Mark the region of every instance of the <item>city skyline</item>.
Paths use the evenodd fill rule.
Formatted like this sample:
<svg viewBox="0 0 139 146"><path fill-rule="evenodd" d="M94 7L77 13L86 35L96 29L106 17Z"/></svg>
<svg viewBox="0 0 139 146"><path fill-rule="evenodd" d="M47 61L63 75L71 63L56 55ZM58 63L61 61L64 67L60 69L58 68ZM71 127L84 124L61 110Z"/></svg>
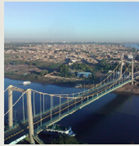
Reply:
<svg viewBox="0 0 139 146"><path fill-rule="evenodd" d="M138 30L139 22L138 16L139 12L138 8L139 6L139 2L4 2L4 40L7 41L60 41L73 42L77 41L88 42L139 42L139 28Z"/></svg>

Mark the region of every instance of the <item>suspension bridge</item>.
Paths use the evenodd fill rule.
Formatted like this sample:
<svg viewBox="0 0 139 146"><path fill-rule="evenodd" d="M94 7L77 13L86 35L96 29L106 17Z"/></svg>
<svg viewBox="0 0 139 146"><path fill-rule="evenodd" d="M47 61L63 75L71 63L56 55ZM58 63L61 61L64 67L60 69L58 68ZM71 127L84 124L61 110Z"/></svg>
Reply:
<svg viewBox="0 0 139 146"><path fill-rule="evenodd" d="M40 133L43 129L44 130L49 126L59 121L65 117L95 101L107 94L129 83L134 84L134 82L139 83L135 80L139 78L139 73L137 65L135 65L134 61L133 61L126 66L126 64L123 59L122 59L114 70L102 81L94 86L93 88L82 91L82 92L66 94L54 94L44 93L36 90L30 89L25 90L11 85L7 87L4 92L9 94L8 95L8 109L4 116L8 118L8 124L4 129L4 143L7 144L14 144L25 138L27 136L29 136L31 145L35 143L35 141L40 141L36 134ZM19 121L14 122L13 113L14 109L19 103L19 101L21 105L19 111L17 108L17 112L20 112L20 116L21 118L17 120ZM21 92L21 96L13 103L13 91ZM125 64L125 70L122 69ZM40 107L38 108L35 107Z"/></svg>

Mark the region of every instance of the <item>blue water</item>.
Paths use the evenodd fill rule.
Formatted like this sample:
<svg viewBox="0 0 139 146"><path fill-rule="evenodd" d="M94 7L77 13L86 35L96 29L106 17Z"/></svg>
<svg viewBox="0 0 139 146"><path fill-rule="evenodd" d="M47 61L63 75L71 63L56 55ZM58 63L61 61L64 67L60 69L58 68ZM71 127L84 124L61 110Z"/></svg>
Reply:
<svg viewBox="0 0 139 146"><path fill-rule="evenodd" d="M135 44L124 44L125 47L131 47L135 48L139 50L139 45Z"/></svg>
<svg viewBox="0 0 139 146"><path fill-rule="evenodd" d="M76 134L76 138L83 143L94 144L124 144L139 143L139 109L139 96L127 95L120 95L112 93L111 93L104 96L98 100L79 110L58 122L59 124L67 126L71 126L73 130ZM27 86L17 84L21 81L8 79L5 78L5 83L4 88L8 87L11 83L13 85L24 89L31 88L39 91L51 93L69 93L78 92L85 89L79 89L67 87L55 86L55 85L32 83ZM17 113L21 113L22 110L20 106L17 106L15 110L16 110L17 118L21 116ZM15 92L14 95L14 101L18 98L20 93ZM6 96L5 97L5 108L7 103ZM39 101L38 104L39 106Z"/></svg>
<svg viewBox="0 0 139 146"><path fill-rule="evenodd" d="M24 89L32 88L31 89L39 91L44 93L48 93L51 94L51 93L55 94L59 94L74 93L79 92L85 90L85 89L74 88L66 87L59 86L46 84L32 83L29 85L19 85L20 82L24 82L20 80L14 80L6 78L4 80L4 89L5 89L10 85L11 85ZM16 119L21 120L22 116L22 114L21 116L23 110L22 107L22 98L14 107L14 111L16 114ZM35 107L36 113L39 113L40 109L40 94L35 94ZM8 109L8 91L5 92L4 107L5 114ZM14 104L17 100L22 94L23 93L13 91L13 102ZM45 108L46 110L49 109L50 105L50 98L49 96L45 96L45 100L47 108ZM53 97L54 99L54 105L58 105L59 101L57 97ZM27 106L26 101L26 94L24 97L24 100L25 110ZM41 95L41 99L43 102L43 95ZM62 103L63 102L67 99L62 99ZM32 97L33 97L33 93L32 92ZM26 116L27 118L27 114L26 112ZM32 98L32 103L33 101L33 99ZM43 103L42 104L43 106Z"/></svg>

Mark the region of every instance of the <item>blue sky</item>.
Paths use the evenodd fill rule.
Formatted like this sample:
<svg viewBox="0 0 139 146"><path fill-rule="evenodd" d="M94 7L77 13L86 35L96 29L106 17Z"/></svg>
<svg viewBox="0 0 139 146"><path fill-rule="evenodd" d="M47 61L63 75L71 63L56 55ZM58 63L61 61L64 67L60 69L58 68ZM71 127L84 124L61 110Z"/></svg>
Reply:
<svg viewBox="0 0 139 146"><path fill-rule="evenodd" d="M130 41L139 42L139 2L4 2L4 36L5 40L18 41L96 41L117 42L126 42Z"/></svg>

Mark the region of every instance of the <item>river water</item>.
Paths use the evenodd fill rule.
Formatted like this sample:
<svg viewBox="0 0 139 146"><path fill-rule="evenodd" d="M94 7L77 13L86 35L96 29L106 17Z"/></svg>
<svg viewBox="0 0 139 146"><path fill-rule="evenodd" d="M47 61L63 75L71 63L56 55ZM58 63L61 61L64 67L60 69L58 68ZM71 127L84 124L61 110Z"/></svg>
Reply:
<svg viewBox="0 0 139 146"><path fill-rule="evenodd" d="M73 130L73 132L77 134L76 136L77 140L83 143L90 144L124 144L139 143L139 105L139 96L129 95L123 95L111 93L104 96L98 100L79 110L58 122L58 124L60 124L66 126L71 126ZM53 85L46 84L32 83L30 85L26 86L17 84L21 81L17 80L13 80L5 78L4 81L4 89L6 89L9 85L13 85L24 89L30 88L36 90L44 92L53 93L67 93L78 92L83 90L85 89L78 89L74 88L57 86ZM21 112L20 106L16 106L16 117L17 119L20 115L20 110ZM14 98L13 102L15 102L17 99L21 94L15 91L13 99ZM4 104L4 108L6 113L7 107L7 95L5 95Z"/></svg>
<svg viewBox="0 0 139 146"><path fill-rule="evenodd" d="M135 48L139 50L139 45L134 43L131 44L131 43L127 44L124 44L125 47L130 47Z"/></svg>

